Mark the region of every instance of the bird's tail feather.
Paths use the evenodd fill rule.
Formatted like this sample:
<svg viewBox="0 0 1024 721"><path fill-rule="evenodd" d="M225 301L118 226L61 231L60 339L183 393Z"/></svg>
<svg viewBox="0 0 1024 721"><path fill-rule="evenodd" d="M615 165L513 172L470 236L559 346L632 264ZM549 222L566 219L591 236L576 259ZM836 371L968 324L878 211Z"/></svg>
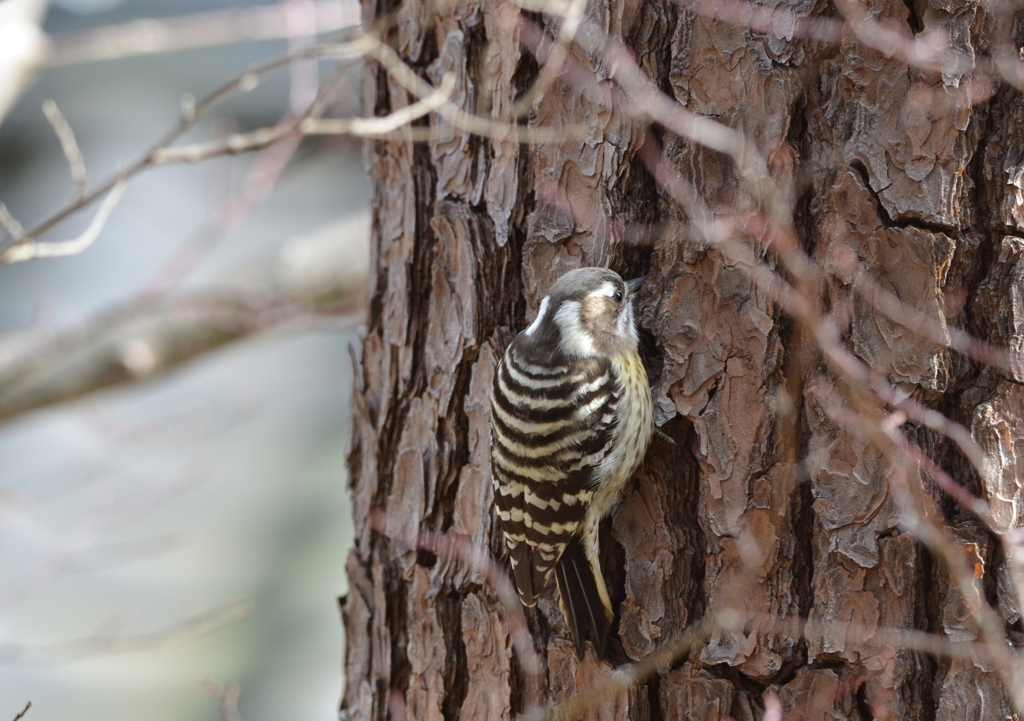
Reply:
<svg viewBox="0 0 1024 721"><path fill-rule="evenodd" d="M584 634L588 631L599 658L603 659L613 619L612 609L605 603L598 586L603 586L603 579L595 579L595 573L600 573L600 569L594 569L589 561L578 536L574 536L561 556L556 567L556 576L563 614L570 629L578 658L583 659L585 641Z"/></svg>
<svg viewBox="0 0 1024 721"><path fill-rule="evenodd" d="M535 585L533 581L533 560L532 551L526 543L520 543L509 550L509 557L511 562L515 584L521 600L524 606L531 607L535 606L540 592L543 588L543 584Z"/></svg>

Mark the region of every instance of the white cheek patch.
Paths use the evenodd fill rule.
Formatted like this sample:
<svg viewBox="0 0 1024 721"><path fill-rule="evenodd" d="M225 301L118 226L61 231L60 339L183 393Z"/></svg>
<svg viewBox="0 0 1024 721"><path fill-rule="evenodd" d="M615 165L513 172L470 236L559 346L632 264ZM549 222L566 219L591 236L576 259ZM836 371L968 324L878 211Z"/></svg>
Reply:
<svg viewBox="0 0 1024 721"><path fill-rule="evenodd" d="M622 312L619 316L617 328L617 335L635 346L638 342L638 336L634 320L634 314L631 300L626 303Z"/></svg>
<svg viewBox="0 0 1024 721"><path fill-rule="evenodd" d="M580 303L576 301L567 301L562 303L554 317L560 331L560 348L565 354L580 356L593 356L597 354L590 335L582 328L580 320Z"/></svg>
<svg viewBox="0 0 1024 721"><path fill-rule="evenodd" d="M548 309L549 301L549 296L545 296L542 300L536 318L530 326L524 331L525 335L530 336L539 328L545 317Z"/></svg>

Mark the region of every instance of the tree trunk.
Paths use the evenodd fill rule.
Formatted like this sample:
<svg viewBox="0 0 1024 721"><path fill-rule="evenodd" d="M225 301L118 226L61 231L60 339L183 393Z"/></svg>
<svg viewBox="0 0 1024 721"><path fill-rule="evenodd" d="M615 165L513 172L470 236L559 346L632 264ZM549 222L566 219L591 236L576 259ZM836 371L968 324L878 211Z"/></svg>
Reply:
<svg viewBox="0 0 1024 721"><path fill-rule="evenodd" d="M816 296L854 358L884 375L899 393L965 425L990 455L989 472L979 476L952 443L923 422L904 425L906 437L989 506L996 523L1015 529L1024 510L1019 450L1024 446L1024 365L985 366L938 343L956 328L1017 352L1024 343L1021 286L1024 274L1024 104L1017 89L965 62L909 66L905 55L871 49L825 0L791 2L771 17L773 32L740 2L703 5L736 12L730 22L699 14L700 3L589 1L564 68L535 99L520 128L566 128L565 143L520 143L501 128L484 138L431 116L416 124L435 136L368 142L366 160L373 184L373 259L350 463L357 541L347 564L352 587L343 604L347 641L344 707L350 718L483 721L565 702L576 694L594 701L577 715L605 719L755 719L779 703L788 718L1006 719L1015 713L1006 669L977 649L930 654L921 640L971 642L983 636L955 564L927 547L901 493L911 487L975 571L979 603L995 609L998 630L1019 650L1024 636L1006 552L980 520L916 471L902 486L893 451L830 407L826 384L860 417L884 418L885 404L861 404L822 350L822 340L750 269L755 265ZM529 323L553 279L581 265L610 266L628 279L649 273L638 306L659 427L679 445L657 439L602 533L603 565L617 611L617 633L632 660L675 648L653 676L613 692L609 671L589 654L578 663L553 590L527 614L531 636L546 668L536 692L510 639L511 616L484 570L466 561L465 549L484 549L506 568L491 506L487 397L495 365L508 341ZM453 104L474 115L514 123L513 104L535 85L562 21L499 1L416 3L364 0L364 16L404 61L434 86L454 74ZM673 173L692 186L717 220L729 221L764 206L728 156L637 117L606 38L623 41L654 86L689 110L742 132L754 143L780 207L792 186L793 228L810 262L810 287L748 226L752 263L741 263L699 233L694 210L662 181ZM1022 19L967 0L871 0L868 17L903 38L950 38L944 59L992 55L1012 30L1020 47ZM365 113L384 116L417 100L379 64L369 63L364 84ZM854 291L857 279L870 280L917 312L918 325ZM795 32L807 17L839 31L832 39ZM836 3L849 20L857 5ZM860 272L850 274L850 248Z"/></svg>

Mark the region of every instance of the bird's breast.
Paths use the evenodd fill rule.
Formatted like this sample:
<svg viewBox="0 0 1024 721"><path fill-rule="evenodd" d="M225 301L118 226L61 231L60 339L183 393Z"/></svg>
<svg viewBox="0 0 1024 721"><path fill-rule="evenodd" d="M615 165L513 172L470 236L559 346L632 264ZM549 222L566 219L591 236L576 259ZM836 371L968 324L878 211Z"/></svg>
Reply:
<svg viewBox="0 0 1024 721"><path fill-rule="evenodd" d="M619 378L621 396L616 405L618 420L614 439L610 453L605 457L595 477L599 485L593 499L590 515L598 520L608 513L617 501L626 482L643 459L653 433L653 417L651 393L646 371L638 354L633 353L611 358L613 371Z"/></svg>

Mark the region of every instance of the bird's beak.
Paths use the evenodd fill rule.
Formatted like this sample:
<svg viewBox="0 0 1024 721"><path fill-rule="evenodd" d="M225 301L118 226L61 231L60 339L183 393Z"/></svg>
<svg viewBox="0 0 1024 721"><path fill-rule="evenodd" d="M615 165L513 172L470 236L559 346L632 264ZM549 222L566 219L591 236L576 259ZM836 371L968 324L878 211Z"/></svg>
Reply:
<svg viewBox="0 0 1024 721"><path fill-rule="evenodd" d="M646 275L641 277L624 282L628 293L628 297L632 297L636 292L639 287L649 276Z"/></svg>

